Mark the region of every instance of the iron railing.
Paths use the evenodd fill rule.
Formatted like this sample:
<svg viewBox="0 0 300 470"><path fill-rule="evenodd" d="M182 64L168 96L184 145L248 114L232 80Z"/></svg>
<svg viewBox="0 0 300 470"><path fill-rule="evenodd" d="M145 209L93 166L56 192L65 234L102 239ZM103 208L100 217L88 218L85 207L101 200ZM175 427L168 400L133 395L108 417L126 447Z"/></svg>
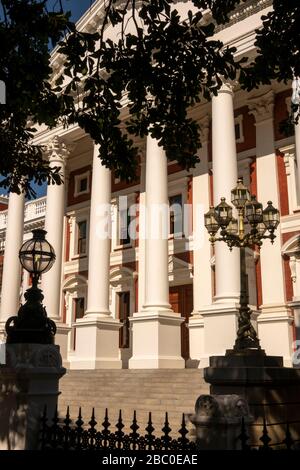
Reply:
<svg viewBox="0 0 300 470"><path fill-rule="evenodd" d="M41 420L41 426L39 444L40 450L88 450L109 451L114 450L137 451L169 451L175 453L182 453L197 452L201 450L201 446L195 441L188 439L189 430L187 428L184 413L182 417L181 425L177 438L171 437L172 430L170 426L167 412L165 416L164 425L160 432L155 433L155 429L153 425L151 411L149 414L148 423L143 433L137 421L137 415L135 410L130 428L131 432L125 433L123 419L121 410L114 430L112 430L108 415L108 410L106 409L101 429L98 428L94 408L90 420L86 425L82 418L81 407L76 421L71 420L69 406L64 420L60 418L57 409L52 420L48 420L46 407ZM282 423L268 423L264 417L262 423L245 424L245 420L241 417L241 431L237 438L238 442L236 447L244 451L257 450L261 451L278 450L300 450L300 439L295 437L290 425L300 424L300 420ZM281 432L283 439L277 442L273 441L269 434L270 427L281 425L281 431L285 425L285 431ZM250 442L250 436L255 427L261 428L261 436L254 442Z"/></svg>

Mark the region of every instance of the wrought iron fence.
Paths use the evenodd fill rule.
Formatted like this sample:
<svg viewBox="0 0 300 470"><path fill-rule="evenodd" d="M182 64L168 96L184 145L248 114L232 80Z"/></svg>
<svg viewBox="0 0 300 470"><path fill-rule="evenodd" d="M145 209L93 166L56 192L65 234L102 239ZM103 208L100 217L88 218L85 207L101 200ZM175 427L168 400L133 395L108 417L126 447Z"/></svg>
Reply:
<svg viewBox="0 0 300 470"><path fill-rule="evenodd" d="M125 426L122 417L122 413L120 409L118 421L115 426L115 431L111 430L107 408L101 430L97 430L94 408L90 420L85 426L80 407L77 421L72 421L68 407L64 420L60 418L57 409L52 420L48 420L46 407L41 420L41 427L39 445L40 450L92 450L109 451L113 450L138 451L167 451L181 453L197 452L202 449L196 441L190 440L187 436L189 432L186 425L184 413L182 417L181 427L178 431L178 437L174 438L170 435L172 431L169 424L168 413L165 414L165 421L161 433L156 433L153 425L151 411L149 415L148 422L144 432L141 431L137 421L137 416L135 410L129 434L123 431ZM280 450L300 450L300 440L294 438L290 429L291 424L300 424L300 422L269 423L263 418L263 423L245 424L245 418L241 418L241 431L237 439L239 441L237 447L244 451L250 451L257 450L261 451ZM284 439L279 442L273 442L269 435L269 427L279 425L285 425ZM251 444L249 436L252 427L262 427L260 441Z"/></svg>
<svg viewBox="0 0 300 470"><path fill-rule="evenodd" d="M40 445L41 450L117 450L153 450L158 451L162 450L187 453L196 450L196 444L187 438L188 431L183 414L181 426L178 432L179 436L176 440L170 436L172 430L169 425L168 417L168 413L165 414L165 421L162 430L163 435L159 436L154 434L155 429L152 422L151 412L150 412L147 426L144 433L139 433L140 428L138 424L135 411L130 429L131 433L124 433L123 429L124 427L121 410L120 410L115 432L110 430L111 424L108 417L108 410L106 409L105 415L101 431L96 428L97 424L94 409L90 420L85 428L80 407L77 420L73 423L71 419L68 406L66 417L61 423L57 411L56 411L51 424L48 424L47 413L46 408L43 412Z"/></svg>

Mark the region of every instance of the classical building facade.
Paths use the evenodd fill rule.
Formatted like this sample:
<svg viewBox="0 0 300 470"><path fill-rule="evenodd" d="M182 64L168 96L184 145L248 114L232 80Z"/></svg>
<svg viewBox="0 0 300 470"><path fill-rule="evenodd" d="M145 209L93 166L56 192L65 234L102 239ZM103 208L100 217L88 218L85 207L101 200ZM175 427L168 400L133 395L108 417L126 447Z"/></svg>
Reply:
<svg viewBox="0 0 300 470"><path fill-rule="evenodd" d="M280 132L279 123L288 116L292 86L274 83L248 93L240 89L236 83L225 83L211 102L195 106L191 112L201 125L202 147L199 151L200 163L190 171L183 170L174 162L167 162L164 152L150 136L139 142L142 154L137 180L130 185L118 180L97 158L98 150L80 128L41 129L35 142L47 145L47 155L52 166L61 166L65 185L47 187L47 197L24 203L24 195L13 194L0 200L0 234L2 259L1 332L7 318L17 312L24 290L31 284L28 275L20 270L18 251L23 239L28 238L33 228L46 227L48 239L55 249L56 259L54 266L41 280L48 315L56 321L58 328L57 339L67 366L74 369L115 368L165 368L206 367L209 355L223 354L235 341L240 290L239 250L229 251L224 243L211 247L204 226L203 214L223 197L230 201L230 191L235 186L238 176L243 176L244 182L265 206L270 199L281 212L281 220L274 245L266 241L260 251L247 250L247 274L254 324L258 331L262 346L268 354L282 355L287 365L291 364L299 327L300 301L300 125L296 126L294 135L287 137ZM270 10L272 2L267 0L242 3L232 15L229 24L217 30L216 37L237 48L237 56L254 56L255 29L261 24L261 16ZM83 31L94 31L101 18L101 2L96 2L77 24ZM157 228L162 219L167 220L167 233L149 237L149 226ZM155 206L166 208L157 219L150 219L149 208ZM53 70L60 70L60 58L53 52ZM103 223L111 236L103 237Z"/></svg>

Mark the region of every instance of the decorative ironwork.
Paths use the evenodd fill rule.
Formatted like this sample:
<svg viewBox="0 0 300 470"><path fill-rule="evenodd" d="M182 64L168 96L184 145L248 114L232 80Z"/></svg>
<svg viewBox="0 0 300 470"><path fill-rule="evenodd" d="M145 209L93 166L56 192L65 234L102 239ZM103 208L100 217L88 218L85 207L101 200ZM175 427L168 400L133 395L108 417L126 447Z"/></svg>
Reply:
<svg viewBox="0 0 300 470"><path fill-rule="evenodd" d="M102 430L97 430L97 423L94 408L87 428L85 427L80 407L78 418L74 423L71 421L68 407L65 419L59 423L57 409L50 423L47 417L47 409L45 408L41 420L40 443L40 450L47 450L122 450L133 451L138 450L184 452L191 452L197 450L196 443L187 438L188 431L186 426L184 414L182 417L181 427L179 431L179 436L177 439L170 436L171 430L168 419L168 414L165 415L165 421L162 431L162 435L158 436L154 435L155 430L152 423L152 417L150 412L145 434L138 432L140 428L138 424L136 411L134 411L132 423L130 427L131 432L127 434L123 430L124 426L122 418L122 412L120 410L115 432L111 430L111 424L108 417L108 410L106 409L104 420L102 424Z"/></svg>
<svg viewBox="0 0 300 470"><path fill-rule="evenodd" d="M246 270L246 247L253 249L256 247L260 249L264 239L270 239L272 245L276 237L275 232L279 223L279 213L278 209L274 208L271 201L267 202L267 206L264 210L261 203L256 200L256 196L250 195L250 191L243 183L243 179L239 178L236 186L231 192L231 201L236 210L238 215L238 219L233 217L233 207L226 203L225 198L221 198L221 203L214 207L212 206L208 212L204 215L205 226L210 236L210 241L213 246L216 241L225 242L231 251L235 247L240 248L241 292L237 336L233 350L233 353L239 353L249 350L255 350L261 354L264 354L260 346L256 331L251 322L251 310L249 306L248 282Z"/></svg>
<svg viewBox="0 0 300 470"><path fill-rule="evenodd" d="M186 453L200 451L201 449L198 443L188 439L188 431L183 413L181 426L178 432L179 436L175 438L170 435L172 431L169 424L167 412L165 416L165 420L161 435L154 435L155 429L152 422L152 415L150 411L145 434L141 432L138 424L136 410L134 413L130 433L125 433L121 409L115 428L115 432L111 430L111 424L108 417L108 412L106 408L104 420L102 424L102 430L98 430L94 408L90 420L86 426L82 418L81 408L79 408L78 418L74 423L71 419L68 406L65 420L60 419L56 408L53 418L49 423L46 407L41 418L40 445L40 450L87 450L108 451L115 450L136 451L140 450L155 451L166 451ZM290 428L291 423L287 422L283 441L273 442L269 435L268 427L284 423L268 423L264 417L262 424L254 423L245 425L245 417L241 417L241 430L237 438L242 451L258 450L262 451L277 450L300 450L300 441L293 438ZM259 441L254 444L249 443L250 428L262 426L262 433ZM300 425L299 421L292 423Z"/></svg>
<svg viewBox="0 0 300 470"><path fill-rule="evenodd" d="M262 424L253 423L248 425L248 431L245 425L244 418L242 418L241 423L241 433L238 437L241 444L241 450L245 451L254 450L264 451L279 450L285 450L289 451L294 450L300 450L300 439L293 439L292 434L290 430L290 422L282 423L267 423L265 416ZM280 425L283 433L282 425L286 426L283 440L274 443L269 434L268 428L277 426L277 428ZM250 440L249 431L251 427L256 427L258 426L262 426L262 433L259 439L260 443L250 444L248 441ZM300 421L296 421L292 424L300 426ZM299 430L296 434L299 435Z"/></svg>

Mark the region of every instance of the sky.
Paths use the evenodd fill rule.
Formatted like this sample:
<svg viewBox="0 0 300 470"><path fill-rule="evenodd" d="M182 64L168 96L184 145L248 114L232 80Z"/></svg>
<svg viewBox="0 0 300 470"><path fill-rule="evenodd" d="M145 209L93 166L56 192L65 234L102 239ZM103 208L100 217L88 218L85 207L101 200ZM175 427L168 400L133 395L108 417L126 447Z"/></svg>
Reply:
<svg viewBox="0 0 300 470"><path fill-rule="evenodd" d="M71 11L71 21L77 22L80 18L94 2L96 0L62 0L63 7L65 11ZM33 185L34 188L37 194L37 197L41 197L46 195L46 185L41 186ZM59 7L59 0L48 0L47 4L49 10L57 10ZM8 192L0 189L0 193L4 194Z"/></svg>
<svg viewBox="0 0 300 470"><path fill-rule="evenodd" d="M65 11L71 11L72 16L71 17L71 21L77 22L80 18L94 2L94 0L62 0L63 7ZM37 195L37 197L41 197L46 195L46 184L42 186L33 185ZM58 9L59 4L58 0L48 0L48 6L49 10L55 8L53 9Z"/></svg>
<svg viewBox="0 0 300 470"><path fill-rule="evenodd" d="M71 19L76 22L85 12L94 2L94 0L62 0L63 7L65 11L71 11L72 14ZM49 10L54 8L56 10L59 6L59 1L57 0L48 0L48 6Z"/></svg>

